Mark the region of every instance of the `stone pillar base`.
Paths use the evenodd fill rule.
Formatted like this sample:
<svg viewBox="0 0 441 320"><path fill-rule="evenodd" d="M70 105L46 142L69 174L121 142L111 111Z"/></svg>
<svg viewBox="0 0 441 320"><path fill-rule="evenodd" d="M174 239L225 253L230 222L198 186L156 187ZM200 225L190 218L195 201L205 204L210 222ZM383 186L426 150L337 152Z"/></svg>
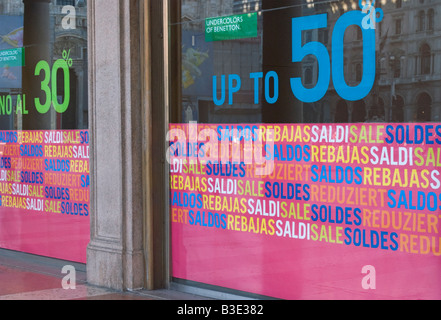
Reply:
<svg viewBox="0 0 441 320"><path fill-rule="evenodd" d="M144 255L142 251L124 253L121 248L109 246L96 245L91 243L88 248L87 278L88 284L109 288L116 290L123 291L128 289L133 290L144 289L144 273L141 271L145 270L144 265Z"/></svg>

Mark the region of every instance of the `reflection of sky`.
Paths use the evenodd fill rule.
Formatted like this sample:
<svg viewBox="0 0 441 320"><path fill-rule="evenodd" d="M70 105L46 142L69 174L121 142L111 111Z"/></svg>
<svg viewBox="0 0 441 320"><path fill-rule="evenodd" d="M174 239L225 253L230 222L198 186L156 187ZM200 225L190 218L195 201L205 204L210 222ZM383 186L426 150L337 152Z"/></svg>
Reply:
<svg viewBox="0 0 441 320"><path fill-rule="evenodd" d="M23 27L23 16L10 16L0 15L0 50L15 48L7 41L17 41L21 47L22 45L22 34L19 33L14 35L11 34L13 31ZM21 67L0 67L0 88L6 89L11 88L21 88L21 82L22 74Z"/></svg>

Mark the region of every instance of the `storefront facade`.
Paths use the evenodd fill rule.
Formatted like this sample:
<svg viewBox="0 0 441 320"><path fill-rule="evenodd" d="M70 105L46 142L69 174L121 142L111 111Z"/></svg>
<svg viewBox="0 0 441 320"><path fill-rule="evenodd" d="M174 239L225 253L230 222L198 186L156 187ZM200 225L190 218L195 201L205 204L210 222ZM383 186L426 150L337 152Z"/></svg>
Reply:
<svg viewBox="0 0 441 320"><path fill-rule="evenodd" d="M437 299L441 298L440 178L441 111L440 76L441 26L435 17L440 14L441 2L433 0L370 1L240 0L121 1L115 0L75 1L8 1L0 6L2 69L0 110L3 136L1 229L0 247L86 264L89 284L124 290L172 288L217 297L239 297L289 299Z"/></svg>

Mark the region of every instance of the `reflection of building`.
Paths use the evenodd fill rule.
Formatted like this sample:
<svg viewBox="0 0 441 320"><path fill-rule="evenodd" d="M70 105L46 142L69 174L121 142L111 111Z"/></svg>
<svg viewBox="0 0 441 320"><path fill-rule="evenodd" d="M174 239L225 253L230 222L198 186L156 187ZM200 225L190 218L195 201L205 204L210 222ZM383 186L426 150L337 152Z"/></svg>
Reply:
<svg viewBox="0 0 441 320"><path fill-rule="evenodd" d="M416 0L414 1L396 1L396 3L388 3L382 6L387 14L379 32L385 43L384 50L380 53L379 60L381 76L380 81L380 96L385 103L386 121L440 121L441 95L438 88L441 83L441 76L439 72L441 43L441 32L439 22L434 19L435 12L441 11L441 5L440 1Z"/></svg>
<svg viewBox="0 0 441 320"><path fill-rule="evenodd" d="M242 79L248 79L251 72L261 72L261 35L257 38L241 39L230 41L222 41L204 44L210 46L209 59L204 63L211 63L211 69L203 75L205 83L210 85L205 92L198 92L198 94L186 94L184 89L184 100L183 111L187 110L189 105L198 110L198 118L200 122L245 122L252 121L257 122L261 121L261 107L253 104L253 83L249 81L243 81L240 92L234 95L235 104L228 108L215 106L213 102L211 83L213 75L219 75L239 74ZM182 0L182 10L185 14L182 19L182 25L183 35L191 33L192 40L190 41L193 48L197 48L204 42L204 20L209 17L224 16L258 11L260 1L226 0L218 1ZM186 46L183 50L189 50Z"/></svg>
<svg viewBox="0 0 441 320"><path fill-rule="evenodd" d="M261 0L233 0L233 11L234 13L238 13L255 12L260 10L261 8Z"/></svg>
<svg viewBox="0 0 441 320"><path fill-rule="evenodd" d="M229 12L232 13L232 4L233 0L207 0L203 1L197 0L182 0L182 12L184 12L192 17L192 20L197 19L202 19L224 15Z"/></svg>
<svg viewBox="0 0 441 320"><path fill-rule="evenodd" d="M57 115L52 111L50 122L46 127L54 129L79 129L88 127L88 99L87 95L88 91L87 82L87 12L86 1L64 0L52 0L47 2L49 3L49 30L46 34L48 35L50 43L47 54L37 55L48 61L51 66L57 59L63 59L62 51L66 50L73 63L70 69L70 102L68 110L63 115ZM10 0L0 3L0 15L17 16L24 16L26 8L22 0ZM75 7L75 14L71 17L75 17L75 29L63 29L62 24L63 19L68 14L62 12L63 7L68 5ZM26 83L36 83L33 78L26 82L26 77L24 77L23 88L15 89L10 88L2 89L1 95L14 95L23 93ZM46 31L46 25L37 25L43 20L38 20L38 14L30 15L36 20L31 22L29 17L25 21L36 30L41 27ZM60 100L64 98L64 85L62 76L59 72L59 79L57 82L57 93ZM14 128L21 128L21 120L14 119L10 119L10 129ZM35 50L34 46L26 48L28 44L24 43L25 50L28 54L35 55ZM22 70L32 76L33 72L32 67L28 71ZM39 6L41 4L35 3L31 5ZM34 64L38 61L29 60ZM24 32L26 38L26 29ZM39 87L35 90L39 91Z"/></svg>
<svg viewBox="0 0 441 320"><path fill-rule="evenodd" d="M2 59L0 62L0 106L2 107L0 110L0 128L13 128L16 118L12 110L12 106L15 106L17 102L17 95L21 93L22 81L22 63L14 62L11 63ZM16 5L14 6L8 2L4 3L0 2L0 50L9 50L22 47L23 45L23 14ZM9 9L13 14L7 14ZM16 59L19 56L14 55Z"/></svg>
<svg viewBox="0 0 441 320"><path fill-rule="evenodd" d="M63 129L88 128L88 111L87 62L87 8L84 1L79 1L53 0L54 5L51 8L51 15L54 20L54 32L53 59L54 63L58 59L62 59L63 50L70 52L70 56L73 60L73 64L70 71L71 83L71 102L67 112L62 115L61 124ZM64 30L62 26L62 21L66 14L62 12L63 5L75 5L76 28ZM63 95L63 85L62 80L58 81L59 89L59 95Z"/></svg>
<svg viewBox="0 0 441 320"><path fill-rule="evenodd" d="M441 63L441 29L435 18L437 12L441 10L441 3L427 0L401 0L393 1L377 0L376 6L384 11L384 18L376 27L376 78L374 86L370 94L360 101L347 101L338 96L330 81L330 89L324 98L315 103L304 103L301 117L303 122L327 123L332 122L390 122L439 121L441 116L441 93L436 89L441 80L441 76L436 71L436 66ZM277 16L278 11L266 10L265 1L226 0L216 1L182 0L183 18L182 30L193 32L192 44L196 48L204 36L204 19L208 17L222 16L250 12L259 12L259 37L254 39L214 42L210 51L211 70L207 74L206 82L211 82L211 75L239 74L243 80L249 78L250 72L261 72L265 63L264 54L268 55L268 50L262 50L271 45L271 39L263 37L261 30L263 25L262 20L269 20L273 14ZM233 106L215 107L212 101L212 94L209 89L205 94L184 95L184 108L190 104L197 112L200 122L249 121L262 122L262 105L253 104L253 82L244 81ZM287 7L302 3L302 15L328 14L328 27L303 31L303 45L312 41L317 41L327 46L331 58L333 27L342 14L352 10L361 10L358 0L328 1L301 0L283 2ZM344 70L346 83L350 86L357 86L363 78L364 61L363 52L363 33L360 27L350 26L345 33ZM313 88L316 84L319 70L316 57L309 55L302 60L302 80L305 87ZM283 33L283 42L290 43L290 33ZM288 66L291 62L282 57L280 60ZM290 89L284 88L284 94ZM293 101L286 100L285 105ZM284 109L278 105L277 110Z"/></svg>
<svg viewBox="0 0 441 320"><path fill-rule="evenodd" d="M384 20L376 25L377 49L377 77L374 88L369 96L360 101L353 102L341 100L335 93L329 92L324 100L314 104L313 108L309 105L304 105L304 120L308 122L326 122L326 115L330 114L330 122L350 122L383 121L388 122L439 121L441 114L441 93L437 89L441 82L441 77L436 68L441 62L441 57L438 53L441 49L441 30L439 24L434 18L436 13L441 10L441 3L427 0L407 0L387 1L377 1L377 8L381 7L384 12ZM344 63L346 80L349 85L354 86L359 83L363 75L363 45L361 28L356 27L349 27L345 39L345 57ZM310 4L303 7L309 14L328 13L329 27L305 36L329 45L332 33L325 34L322 32L332 32L332 28L338 18L348 10L359 10L358 1L350 0L332 2L328 4ZM303 74L306 84L313 84L317 75L317 66L315 60L303 62Z"/></svg>

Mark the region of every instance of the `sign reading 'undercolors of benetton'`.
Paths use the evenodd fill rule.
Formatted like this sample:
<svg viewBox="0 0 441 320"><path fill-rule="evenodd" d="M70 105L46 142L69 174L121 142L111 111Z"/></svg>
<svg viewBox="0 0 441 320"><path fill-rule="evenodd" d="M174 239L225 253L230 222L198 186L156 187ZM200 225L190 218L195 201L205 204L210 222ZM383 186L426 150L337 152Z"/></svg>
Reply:
<svg viewBox="0 0 441 320"><path fill-rule="evenodd" d="M441 125L426 124L262 125L171 125L169 157L171 166L170 187L173 277L285 299L302 298L317 298L320 291L321 298L347 298L359 294L365 298L392 297L397 292L412 294L419 298L441 298L441 280L436 276L441 270L441 192ZM370 264L389 279L367 296L360 284L362 267ZM321 290L328 286L334 290Z"/></svg>
<svg viewBox="0 0 441 320"><path fill-rule="evenodd" d="M257 13L249 13L245 14L231 16L210 18L205 20L205 39L207 42L239 39L248 38L252 38L257 37Z"/></svg>

